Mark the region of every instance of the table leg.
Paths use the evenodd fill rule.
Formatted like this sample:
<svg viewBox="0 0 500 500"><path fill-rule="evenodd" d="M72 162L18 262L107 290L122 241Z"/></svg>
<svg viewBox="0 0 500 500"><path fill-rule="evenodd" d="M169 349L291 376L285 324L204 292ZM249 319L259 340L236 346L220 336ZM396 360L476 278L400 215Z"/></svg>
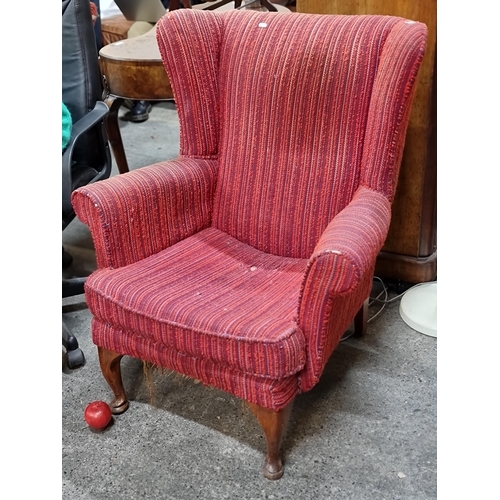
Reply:
<svg viewBox="0 0 500 500"><path fill-rule="evenodd" d="M129 168L124 149L118 122L118 112L124 100L123 98L118 98L113 96L109 96L104 100L110 111L106 118L105 123L106 130L112 151L120 174L129 172Z"/></svg>

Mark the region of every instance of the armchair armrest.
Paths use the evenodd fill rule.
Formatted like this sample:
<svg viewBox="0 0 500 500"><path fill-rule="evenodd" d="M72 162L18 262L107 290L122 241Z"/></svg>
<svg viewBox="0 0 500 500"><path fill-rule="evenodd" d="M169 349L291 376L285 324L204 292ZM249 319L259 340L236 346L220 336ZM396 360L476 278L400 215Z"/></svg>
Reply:
<svg viewBox="0 0 500 500"><path fill-rule="evenodd" d="M102 122L109 112L109 109L105 103L101 101L97 101L93 109L72 125L71 136L66 148L62 154L62 196L63 212L66 212L66 204L70 209L72 189L73 191L71 170L74 148L79 138L86 132L99 123Z"/></svg>
<svg viewBox="0 0 500 500"><path fill-rule="evenodd" d="M378 192L362 186L358 189L349 205L336 216L326 228L314 250L307 267L307 276L306 280L311 279L316 272L315 268L321 268L328 269L333 279L330 283L332 292L339 293L345 293L354 288L364 273L371 270L378 253L383 245L388 232L391 216L391 206L389 201L385 196ZM340 269L345 270L339 275Z"/></svg>
<svg viewBox="0 0 500 500"><path fill-rule="evenodd" d="M332 219L320 238L307 264L299 300L298 317L299 324L304 333L308 347L308 359L304 371L301 375L301 388L306 391L317 382L330 355L349 325L360 306L370 293L376 257L382 247L388 232L391 216L391 206L389 201L384 195L361 185L349 205Z"/></svg>
<svg viewBox="0 0 500 500"><path fill-rule="evenodd" d="M210 223L212 200L216 180L217 162L213 160L182 157L174 160L159 163L123 174L77 189L72 196L72 203L78 218L89 227L94 243L98 268L108 267L117 268L144 259L207 227Z"/></svg>

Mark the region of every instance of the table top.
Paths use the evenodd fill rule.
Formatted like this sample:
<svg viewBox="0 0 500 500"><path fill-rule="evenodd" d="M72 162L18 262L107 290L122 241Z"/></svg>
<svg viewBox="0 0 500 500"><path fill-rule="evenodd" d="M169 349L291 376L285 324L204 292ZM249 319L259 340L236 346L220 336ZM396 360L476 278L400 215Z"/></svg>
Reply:
<svg viewBox="0 0 500 500"><path fill-rule="evenodd" d="M156 38L156 28L154 27L143 35L115 42L103 47L99 52L101 69L105 79L110 94L122 98L136 100L162 100L174 98L169 80L163 65Z"/></svg>
<svg viewBox="0 0 500 500"><path fill-rule="evenodd" d="M100 49L99 54L101 57L119 61L139 61L155 63L162 63L161 58L156 39L156 27L153 27L150 31L142 35L136 37L118 41L107 45Z"/></svg>

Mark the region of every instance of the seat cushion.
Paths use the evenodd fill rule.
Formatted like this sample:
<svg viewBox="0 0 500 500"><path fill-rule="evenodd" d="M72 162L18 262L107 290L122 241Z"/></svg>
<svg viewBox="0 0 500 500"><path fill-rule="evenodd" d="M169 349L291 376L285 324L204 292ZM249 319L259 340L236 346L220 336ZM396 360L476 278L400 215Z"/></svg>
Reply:
<svg viewBox="0 0 500 500"><path fill-rule="evenodd" d="M86 282L86 297L89 308L96 318L115 327L136 334L139 342L145 338L175 351L201 359L208 359L253 375L272 378L287 377L301 370L305 363L306 356L304 335L297 323L298 299L307 260L274 256L255 249L214 228L208 228L151 257L118 269L104 269L94 272Z"/></svg>

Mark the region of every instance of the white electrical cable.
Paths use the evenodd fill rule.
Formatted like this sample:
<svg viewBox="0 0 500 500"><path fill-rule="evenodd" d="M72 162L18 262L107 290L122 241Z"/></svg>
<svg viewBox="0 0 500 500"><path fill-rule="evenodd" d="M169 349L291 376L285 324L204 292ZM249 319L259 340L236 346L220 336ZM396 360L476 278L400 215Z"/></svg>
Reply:
<svg viewBox="0 0 500 500"><path fill-rule="evenodd" d="M370 297L369 302L369 308L376 302L380 303L382 304L379 310L372 316L366 321L369 323L376 319L383 311L386 307L388 305L402 299L405 294L411 290L415 288L423 285L427 285L431 283L436 283L436 281L419 283L412 286L402 293L390 299L388 297L388 291L387 287L383 281L380 277L374 276L374 280L377 280L382 286L382 291L375 297ZM341 338L341 341L345 341L354 335L354 332L349 335ZM379 298L384 295L383 299Z"/></svg>
<svg viewBox="0 0 500 500"><path fill-rule="evenodd" d="M388 293L387 288L382 280L378 277L374 276L374 279L378 280L382 285L383 289L379 294L377 297L371 298L370 303L369 301L369 306L375 302L382 302L382 306L372 317L367 320L367 324L373 321L376 317L378 317L385 308L387 303L388 303ZM380 297L383 293L385 295L385 299L381 301Z"/></svg>

